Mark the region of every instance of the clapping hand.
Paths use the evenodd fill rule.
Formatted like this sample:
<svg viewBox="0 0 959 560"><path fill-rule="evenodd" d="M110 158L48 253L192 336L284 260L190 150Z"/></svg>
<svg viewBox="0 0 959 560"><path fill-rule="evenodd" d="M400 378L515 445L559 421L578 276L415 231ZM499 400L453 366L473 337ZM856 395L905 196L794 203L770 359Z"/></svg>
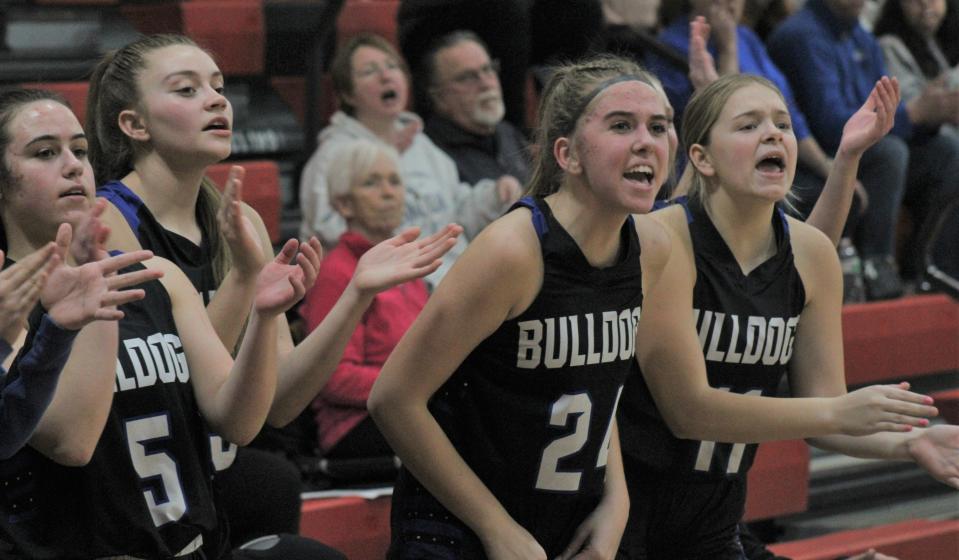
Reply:
<svg viewBox="0 0 959 560"><path fill-rule="evenodd" d="M430 274L440 266L442 256L453 247L462 230L459 225L450 224L438 232L423 239L417 239L419 235L419 228L409 228L397 235L374 246L361 257L354 272L352 283L361 293L375 294L394 286Z"/></svg>
<svg viewBox="0 0 959 560"><path fill-rule="evenodd" d="M158 270L144 269L118 274L119 270L150 258L154 255L149 251L137 251L104 258L75 267L65 263L65 256L71 245L73 228L68 224L61 224L57 234L55 253L58 259L41 291L40 299L50 318L64 329L77 330L94 320L120 320L124 315L116 306L141 299L146 296L143 289L122 290L124 288L162 277L162 272ZM92 248L94 254L107 255L101 244Z"/></svg>
<svg viewBox="0 0 959 560"><path fill-rule="evenodd" d="M230 250L233 268L245 276L251 277L259 273L266 264L259 236L251 220L244 215L242 208L242 193L245 170L240 166L232 166L223 192L217 218L220 230Z"/></svg>
<svg viewBox="0 0 959 560"><path fill-rule="evenodd" d="M26 318L39 300L41 291L50 273L60 262L60 258L55 251L56 247L55 243L48 243L25 258L0 272L0 336L12 345L18 337L26 322ZM6 255L0 250L0 263Z"/></svg>
<svg viewBox="0 0 959 560"><path fill-rule="evenodd" d="M688 76L694 88L698 90L717 80L719 78L714 59L707 48L711 27L704 17L698 15L690 24L689 51L689 72Z"/></svg>
<svg viewBox="0 0 959 560"><path fill-rule="evenodd" d="M257 278L256 293L253 306L260 313L270 316L274 316L287 310L303 297L305 293L314 284L319 269L322 250L319 241L314 237L302 244L295 239L288 240L274 260L263 267Z"/></svg>

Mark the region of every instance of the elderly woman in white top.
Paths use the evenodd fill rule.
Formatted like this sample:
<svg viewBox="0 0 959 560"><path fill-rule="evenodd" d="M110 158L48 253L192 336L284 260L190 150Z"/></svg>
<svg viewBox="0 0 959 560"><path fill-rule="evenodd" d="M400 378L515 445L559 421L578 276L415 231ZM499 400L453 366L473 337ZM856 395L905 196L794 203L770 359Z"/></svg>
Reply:
<svg viewBox="0 0 959 560"><path fill-rule="evenodd" d="M422 121L414 114L406 111L409 81L403 61L390 43L375 34L360 34L338 49L331 68L334 89L342 108L332 116L330 123L319 135L319 147L307 163L301 176L300 197L302 212L301 235L316 235L328 246L333 245L346 228L345 220L330 206L325 175L338 148L349 141L361 138L376 140L396 147L401 153L400 170L406 190L405 226L419 226L424 236L432 234L450 223L462 224L465 234L445 256L440 268L425 279L431 288L436 285L465 247L467 239L473 237L520 196L521 187L515 179L483 180L471 186L460 182L454 162L422 132Z"/></svg>

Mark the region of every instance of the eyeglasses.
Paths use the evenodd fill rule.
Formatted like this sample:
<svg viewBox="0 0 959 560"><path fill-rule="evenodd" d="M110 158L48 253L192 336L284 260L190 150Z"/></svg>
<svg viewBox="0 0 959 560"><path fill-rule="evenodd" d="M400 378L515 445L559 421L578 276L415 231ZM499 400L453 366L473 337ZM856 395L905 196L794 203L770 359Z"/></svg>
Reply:
<svg viewBox="0 0 959 560"><path fill-rule="evenodd" d="M477 69L466 70L452 77L450 81L451 82L464 87L475 87L481 83L483 79L498 75L500 68L500 61L494 59Z"/></svg>
<svg viewBox="0 0 959 560"><path fill-rule="evenodd" d="M373 77L377 75L384 75L389 72L392 71L400 70L400 65L394 61L387 61L384 65L380 66L379 64L372 63L361 68L355 71L354 74L358 79L365 79Z"/></svg>

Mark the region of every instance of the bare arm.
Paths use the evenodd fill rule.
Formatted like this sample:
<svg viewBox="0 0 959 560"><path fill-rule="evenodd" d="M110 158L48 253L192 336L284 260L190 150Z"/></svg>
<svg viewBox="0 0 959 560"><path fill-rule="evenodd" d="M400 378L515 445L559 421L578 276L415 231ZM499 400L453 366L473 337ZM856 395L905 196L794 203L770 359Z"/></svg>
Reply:
<svg viewBox="0 0 959 560"><path fill-rule="evenodd" d="M508 318L517 314L533 300L542 280L543 271L536 238L526 211L516 211L499 220L481 233L464 253L386 362L370 396L368 406L375 421L411 473L445 506L477 534L490 557L545 558L542 548L508 514L496 498L463 460L427 408L427 401L448 378L469 352ZM431 359L421 359L426 352Z"/></svg>
<svg viewBox="0 0 959 560"><path fill-rule="evenodd" d="M418 239L418 229L411 228L390 239L378 244L365 253L358 263L352 279L333 307L314 331L281 361L276 398L268 418L271 425L282 426L293 420L317 395L338 365L352 334L375 295L388 288L433 272L440 264L440 259L453 245L462 228L451 225L437 233L423 239Z"/></svg>
<svg viewBox="0 0 959 560"><path fill-rule="evenodd" d="M643 312L638 331L637 354L643 373L663 418L677 438L746 443L810 437L836 433L870 433L881 430L902 430L908 425L921 425L934 410L922 405L927 399L899 388L886 386L852 399L759 397L733 394L713 388L708 383L702 351L695 331L692 313L692 295L695 273L683 208L660 211L657 217L667 222L674 235L672 254L660 274L644 268L644 276L652 276L649 289L645 291ZM823 310L810 315L809 304L800 321L800 329L818 334L824 346L816 352L816 358L808 362L812 369L825 367L821 357L840 364L826 375L841 377L841 347L839 312L842 292L834 290L831 301L818 304ZM833 249L820 237L819 268L839 278L839 269ZM797 333L793 360L814 344L812 336ZM803 229L798 223L791 230ZM832 324L827 317L834 313Z"/></svg>
<svg viewBox="0 0 959 560"><path fill-rule="evenodd" d="M143 281L157 278L160 274L151 270L115 275L116 270L148 258L151 254L145 251L124 254L76 267L70 267L62 263L53 270L41 294L41 301L55 323L67 329L79 330L73 348L61 374L53 399L39 423L30 444L52 460L65 465L83 465L89 461L101 433L112 402L118 341L116 321L123 316L114 306L143 298L143 290L117 290ZM69 226L61 226L57 241L61 256L70 244Z"/></svg>
<svg viewBox="0 0 959 560"><path fill-rule="evenodd" d="M298 242L289 240L275 259L260 271L247 330L235 361L218 340L198 294L182 273L170 271L166 284L171 295L174 316L190 369L198 405L204 416L216 432L233 443L245 445L260 431L273 400L276 384L277 345L276 340L277 317L301 298L305 291L304 276L316 275L311 263L304 255L296 256ZM168 270L172 263L164 263Z"/></svg>
<svg viewBox="0 0 959 560"><path fill-rule="evenodd" d="M207 306L207 312L219 337L226 348L234 350L243 331L255 292L257 274L273 255L273 250L261 218L252 208L242 202L242 191L245 172L241 166L232 166L223 193L217 216L218 224L232 254L232 265ZM267 241L264 245L263 238Z"/></svg>
<svg viewBox="0 0 959 560"><path fill-rule="evenodd" d="M826 234L834 246L838 245L851 206L853 194L856 186L859 163L863 153L888 133L893 125L900 96L897 80L883 77L876 85L865 103L846 123L836 156L831 166L823 191L806 221ZM802 144L800 144L800 156L802 156Z"/></svg>
<svg viewBox="0 0 959 560"><path fill-rule="evenodd" d="M925 428L925 421L918 424L906 421L905 416L912 413L904 402L900 420L903 425L897 429L864 435L828 434L808 439L810 443L818 447L857 457L915 461L936 479L959 489L959 426L941 425ZM790 382L794 396L818 398L826 397L852 399L874 391L878 387L869 387L847 394L842 368L842 344L828 341L842 338L835 334L841 327L837 318L824 326L824 321L814 316L813 321L804 326L801 321L800 328L809 330L797 332L797 341L790 370ZM835 300L842 299L837 270L832 270L824 274L820 273L821 262L813 252L797 252L797 264L808 270L810 275L803 280L817 295L821 293L836 306ZM930 408L929 415L936 415L931 398L925 397L921 404ZM871 414L870 410L862 410L861 415ZM900 388L908 388L908 383L901 383ZM814 259L818 264L810 265Z"/></svg>
<svg viewBox="0 0 959 560"><path fill-rule="evenodd" d="M591 515L580 525L567 549L560 555L559 560L568 560L611 559L616 557L616 553L627 522L629 509L629 500L620 448L618 428L614 419L607 463L606 480L603 499Z"/></svg>

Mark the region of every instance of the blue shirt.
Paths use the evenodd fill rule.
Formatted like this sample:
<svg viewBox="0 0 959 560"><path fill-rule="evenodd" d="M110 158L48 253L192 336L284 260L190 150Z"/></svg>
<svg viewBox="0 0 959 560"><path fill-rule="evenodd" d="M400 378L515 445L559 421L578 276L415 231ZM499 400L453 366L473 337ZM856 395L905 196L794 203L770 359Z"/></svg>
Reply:
<svg viewBox="0 0 959 560"><path fill-rule="evenodd" d="M786 101L797 140L805 139L810 133L805 117L801 111L788 81L772 60L760 38L749 27L737 26L738 63L740 72L763 76L775 84L781 91ZM651 54L647 61L648 66L660 79L677 115L682 115L694 89L686 73L681 69ZM661 32L660 39L666 44L688 57L689 53L689 19L682 17ZM707 47L715 59L718 54L711 42Z"/></svg>
<svg viewBox="0 0 959 560"><path fill-rule="evenodd" d="M834 153L838 147L845 123L867 99L875 84L887 72L879 43L856 19L842 20L832 13L822 0L807 0L804 7L780 25L769 38L769 53L788 78L800 106L807 116L810 129L825 151ZM899 104L892 133L909 141L914 129L903 104Z"/></svg>
<svg viewBox="0 0 959 560"><path fill-rule="evenodd" d="M14 363L16 374L7 380L5 371L0 366L0 382L4 383L0 397L0 459L4 460L9 458L25 445L32 435L42 416L53 397L60 374L70 354L77 331L63 329L44 313L30 350ZM13 351L8 342L0 338L0 363Z"/></svg>

